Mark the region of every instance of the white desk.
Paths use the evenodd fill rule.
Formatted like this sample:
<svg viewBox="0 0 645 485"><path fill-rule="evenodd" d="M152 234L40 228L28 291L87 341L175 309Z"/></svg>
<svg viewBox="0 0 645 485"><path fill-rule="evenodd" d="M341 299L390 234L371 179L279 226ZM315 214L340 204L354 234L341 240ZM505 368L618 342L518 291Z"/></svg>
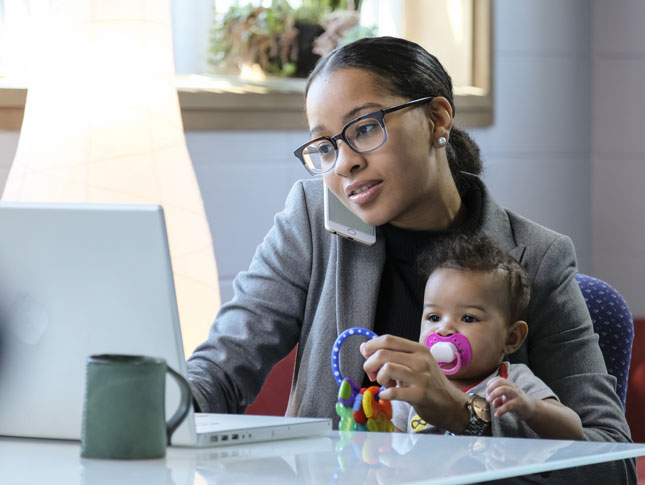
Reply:
<svg viewBox="0 0 645 485"><path fill-rule="evenodd" d="M444 484L471 483L645 455L645 444L624 444L496 438L448 437L441 436L376 433L352 433L341 435L335 430L329 436L204 449L170 448L165 459L140 461L117 461L80 458L79 442L0 438L0 484L65 484L102 485L106 484L169 485L206 485L242 483L276 484L409 483Z"/></svg>

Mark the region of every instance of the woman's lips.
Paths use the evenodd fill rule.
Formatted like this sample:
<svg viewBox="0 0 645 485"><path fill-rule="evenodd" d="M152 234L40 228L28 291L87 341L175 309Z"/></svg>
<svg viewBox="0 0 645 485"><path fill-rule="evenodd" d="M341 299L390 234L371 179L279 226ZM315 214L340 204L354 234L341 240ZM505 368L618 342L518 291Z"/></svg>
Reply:
<svg viewBox="0 0 645 485"><path fill-rule="evenodd" d="M358 205L362 205L374 199L380 191L382 187L382 181L375 181L371 182L367 182L353 185L349 187L347 191L349 200Z"/></svg>

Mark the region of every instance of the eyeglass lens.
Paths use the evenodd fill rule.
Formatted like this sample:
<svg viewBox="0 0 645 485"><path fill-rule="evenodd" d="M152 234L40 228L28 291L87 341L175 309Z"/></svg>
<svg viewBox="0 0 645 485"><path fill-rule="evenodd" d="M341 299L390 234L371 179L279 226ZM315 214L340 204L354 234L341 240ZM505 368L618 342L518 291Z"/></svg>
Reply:
<svg viewBox="0 0 645 485"><path fill-rule="evenodd" d="M343 139L348 143L353 150L360 153L371 151L379 147L385 140L385 132L381 124L378 119L368 117L356 120L354 123L346 126ZM337 151L336 147L332 141L327 139L321 139L313 142L306 146L302 152L304 160L308 167L315 172L326 172L334 165L337 155Z"/></svg>

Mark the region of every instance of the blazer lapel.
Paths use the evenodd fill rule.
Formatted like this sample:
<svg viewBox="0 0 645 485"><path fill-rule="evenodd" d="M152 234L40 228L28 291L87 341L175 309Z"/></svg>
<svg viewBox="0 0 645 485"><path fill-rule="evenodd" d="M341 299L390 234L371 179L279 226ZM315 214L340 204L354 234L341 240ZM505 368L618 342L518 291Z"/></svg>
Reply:
<svg viewBox="0 0 645 485"><path fill-rule="evenodd" d="M519 262L521 263L526 249L525 245L517 245L507 211L502 207L493 199L484 183L476 176L469 174L465 174L469 180L479 186L482 193L482 204L481 231L494 242L504 251Z"/></svg>
<svg viewBox="0 0 645 485"><path fill-rule="evenodd" d="M527 247L523 245L519 245L514 248L507 253L513 258L520 263L522 263L522 261L526 248Z"/></svg>

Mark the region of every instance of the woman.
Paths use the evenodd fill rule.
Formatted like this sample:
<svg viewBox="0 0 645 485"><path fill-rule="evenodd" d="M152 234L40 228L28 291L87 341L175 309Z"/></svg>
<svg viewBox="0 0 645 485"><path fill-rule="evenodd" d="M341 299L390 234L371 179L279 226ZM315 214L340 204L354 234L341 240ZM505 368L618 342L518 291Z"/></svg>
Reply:
<svg viewBox="0 0 645 485"><path fill-rule="evenodd" d="M424 282L415 269L416 256L440 236L456 232L484 234L526 267L534 283L534 296L528 311L529 335L526 343L509 360L527 364L582 419L586 440L629 441L629 433L612 377L608 377L585 304L574 277L576 265L572 241L498 206L477 175L482 171L478 148L466 134L453 126L454 109L451 80L438 61L418 45L401 39L383 37L357 41L334 51L320 62L309 77L306 92L306 111L312 139L295 152L311 173L322 173L326 183L347 208L377 229L377 242L371 248L334 236L324 231L322 182L318 179L299 182L292 188L283 211L255 255L248 271L240 274L235 281L235 298L221 309L206 342L197 349L188 363L196 404L204 412L242 412L255 397L271 367L298 343L296 365L287 414L301 416L329 416L337 420L334 409L338 389L329 367L329 354L337 334L354 325L372 328L378 335L391 334L402 338L380 337L362 346L367 360L358 352L358 342L342 346L341 365L343 375L361 383L366 373L384 383L391 383L399 372L414 373L418 378L413 387L426 420L457 435L472 430L468 396L450 385L424 347L416 342L420 325ZM625 483L635 475L633 461L599 465L613 483ZM400 390L391 388L389 397L394 399Z"/></svg>

